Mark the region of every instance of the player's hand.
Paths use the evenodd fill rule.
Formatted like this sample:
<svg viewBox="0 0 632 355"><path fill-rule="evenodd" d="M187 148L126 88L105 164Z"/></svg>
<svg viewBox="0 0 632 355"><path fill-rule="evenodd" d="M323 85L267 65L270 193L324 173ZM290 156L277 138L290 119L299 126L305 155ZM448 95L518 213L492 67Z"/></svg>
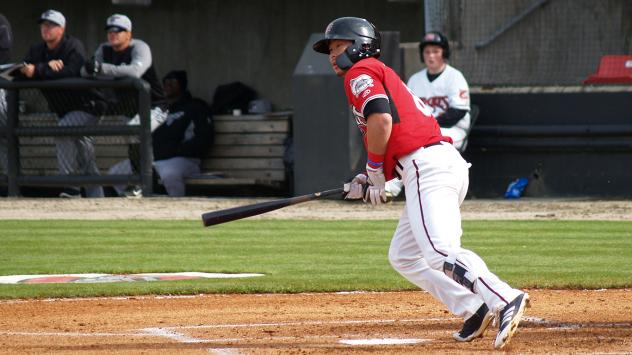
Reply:
<svg viewBox="0 0 632 355"><path fill-rule="evenodd" d="M370 203L375 206L387 202L387 197L385 191L385 176L382 167L377 168L373 168L367 165L366 168L368 179L367 178L368 187L365 194L364 199L365 203Z"/></svg>
<svg viewBox="0 0 632 355"><path fill-rule="evenodd" d="M62 60L52 60L48 62L48 66L55 72L58 72L62 70L64 66L64 64Z"/></svg>
<svg viewBox="0 0 632 355"><path fill-rule="evenodd" d="M361 199L364 197L364 186L367 182L367 175L363 174L358 174L348 183L344 183L343 187L345 194L344 199L348 200L352 200Z"/></svg>
<svg viewBox="0 0 632 355"><path fill-rule="evenodd" d="M35 66L32 64L26 64L25 66L20 69L20 70L26 77L31 78L34 76L35 70Z"/></svg>
<svg viewBox="0 0 632 355"><path fill-rule="evenodd" d="M101 72L102 64L102 63L97 60L93 57L87 61L85 62L84 67L86 71L89 75L93 75L93 76L98 74Z"/></svg>

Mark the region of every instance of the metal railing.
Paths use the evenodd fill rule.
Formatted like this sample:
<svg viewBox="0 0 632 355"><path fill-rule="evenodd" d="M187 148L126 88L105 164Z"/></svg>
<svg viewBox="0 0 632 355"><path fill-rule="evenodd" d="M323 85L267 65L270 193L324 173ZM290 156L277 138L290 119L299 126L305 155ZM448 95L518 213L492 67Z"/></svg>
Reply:
<svg viewBox="0 0 632 355"><path fill-rule="evenodd" d="M147 82L134 78L115 80L92 80L77 78L46 81L10 81L0 80L0 89L6 89L7 111L7 119L6 126L0 125L0 135L6 137L7 151L7 176L0 175L0 184L6 183L8 196L19 196L20 186L61 187L75 185L85 186L104 185L140 185L144 196L152 195L152 169L153 155L151 141L150 114L150 88ZM91 136L119 136L136 137L140 144L140 166L138 174L120 175L23 175L20 163L20 139L26 137L59 137L62 136L72 137ZM25 126L20 124L21 109L20 104L20 96L23 91L33 89L54 94L62 92L70 93L75 92L79 94L88 90L130 90L138 95L130 99L135 102L135 110L140 118L140 125L112 125L76 126L31 125ZM51 107L48 111L55 111Z"/></svg>

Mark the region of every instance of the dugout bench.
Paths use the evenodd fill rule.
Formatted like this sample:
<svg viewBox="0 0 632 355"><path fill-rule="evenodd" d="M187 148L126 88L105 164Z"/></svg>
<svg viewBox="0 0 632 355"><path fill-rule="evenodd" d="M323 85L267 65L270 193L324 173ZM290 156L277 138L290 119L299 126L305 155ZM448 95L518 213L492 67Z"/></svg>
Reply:
<svg viewBox="0 0 632 355"><path fill-rule="evenodd" d="M225 190L232 188L242 189L248 187L259 187L282 191L289 189L291 170L290 144L292 112L278 112L261 115L242 115L238 116L224 115L214 116L214 142L209 148L202 159L201 168L202 173L190 177L185 180L188 187L195 188L221 188ZM20 152L21 172L27 175L53 176L58 174L55 141L53 137L25 137L20 140ZM95 146L97 165L102 174L106 174L108 169L115 163L128 158L128 144L139 141L134 137L108 136L97 136L95 140ZM58 119L55 113L26 114L20 115L21 126L28 127L45 125L54 126ZM120 116L102 116L100 123L106 126L125 124Z"/></svg>
<svg viewBox="0 0 632 355"><path fill-rule="evenodd" d="M237 188L244 187L260 187L283 191L291 191L290 183L292 171L291 142L292 112L287 111L255 115L217 115L213 117L214 133L214 140L202 159L201 168L202 173L190 177L185 180L188 187L217 187Z"/></svg>

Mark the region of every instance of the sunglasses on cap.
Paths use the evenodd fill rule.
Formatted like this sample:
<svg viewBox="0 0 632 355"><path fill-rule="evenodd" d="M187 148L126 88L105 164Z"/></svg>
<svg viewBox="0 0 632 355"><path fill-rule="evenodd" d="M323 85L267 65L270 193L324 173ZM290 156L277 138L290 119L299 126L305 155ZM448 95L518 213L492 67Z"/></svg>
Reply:
<svg viewBox="0 0 632 355"><path fill-rule="evenodd" d="M116 26L112 26L106 29L108 30L105 30L109 33L113 32L114 33L125 32L126 30L122 28Z"/></svg>

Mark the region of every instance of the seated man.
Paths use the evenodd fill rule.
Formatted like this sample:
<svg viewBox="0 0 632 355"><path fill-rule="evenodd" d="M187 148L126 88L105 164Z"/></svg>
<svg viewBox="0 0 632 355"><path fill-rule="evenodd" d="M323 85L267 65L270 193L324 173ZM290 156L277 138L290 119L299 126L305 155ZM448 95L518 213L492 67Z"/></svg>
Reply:
<svg viewBox="0 0 632 355"><path fill-rule="evenodd" d="M168 105L168 114L165 122L152 132L152 138L154 161L153 165L169 196L178 197L184 196L186 192L184 178L200 172L200 164L202 156L212 142L212 128L210 111L205 101L192 97L187 88L187 75L185 71L172 71L165 76L163 80L164 90ZM131 173L132 166L137 166L138 162L127 160L114 165L110 172L120 174ZM122 187L114 187L119 194L123 194Z"/></svg>
<svg viewBox="0 0 632 355"><path fill-rule="evenodd" d="M425 34L419 46L421 60L427 67L411 76L407 84L411 91L433 109L433 115L439 124L442 135L451 137L455 148L462 153L467 147L467 136L471 125L470 112L469 86L461 72L448 64L450 53L448 40L442 33L433 31ZM402 182L398 180L392 180L387 183L386 192L395 197L401 192Z"/></svg>
<svg viewBox="0 0 632 355"><path fill-rule="evenodd" d="M202 156L212 142L212 128L210 111L206 103L199 99L193 98L187 89L187 75L185 71L172 71L165 76L163 80L164 89L168 104L168 115L165 123L156 129L152 135L154 159L154 167L163 183L169 196L185 196L184 178L200 172L200 165Z"/></svg>
<svg viewBox="0 0 632 355"><path fill-rule="evenodd" d="M38 20L43 41L31 46L23 61L27 64L21 69L22 79L31 80L47 80L74 77L79 77L80 70L85 60L85 50L83 44L77 39L65 34L66 19L59 11L49 10L43 13ZM76 91L46 89L42 91L50 107L60 118L58 126L75 126L96 125L99 121L97 108L89 106L95 101L90 99L85 99L89 93L80 93ZM78 174L100 174L96 164L93 137L57 137L56 141L59 170L61 175ZM101 186L86 186L86 197L103 197L103 190ZM79 187L67 187L59 197L81 197Z"/></svg>

